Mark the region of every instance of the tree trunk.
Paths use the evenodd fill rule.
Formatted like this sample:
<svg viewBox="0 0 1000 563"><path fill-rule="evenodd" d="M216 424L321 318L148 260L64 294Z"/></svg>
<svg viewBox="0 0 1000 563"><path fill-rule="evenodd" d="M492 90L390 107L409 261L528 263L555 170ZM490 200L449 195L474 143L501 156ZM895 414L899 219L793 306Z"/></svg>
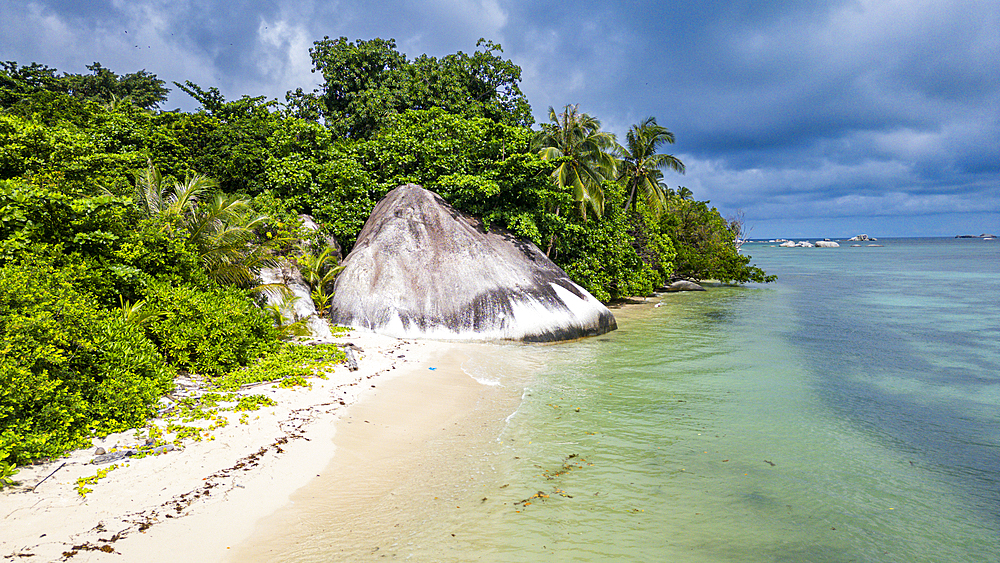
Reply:
<svg viewBox="0 0 1000 563"><path fill-rule="evenodd" d="M548 248L546 252L546 256L551 259L551 253L555 243L556 237L555 233L553 233L550 239L550 244L549 242ZM557 217L559 216L561 207L557 206L555 213Z"/></svg>

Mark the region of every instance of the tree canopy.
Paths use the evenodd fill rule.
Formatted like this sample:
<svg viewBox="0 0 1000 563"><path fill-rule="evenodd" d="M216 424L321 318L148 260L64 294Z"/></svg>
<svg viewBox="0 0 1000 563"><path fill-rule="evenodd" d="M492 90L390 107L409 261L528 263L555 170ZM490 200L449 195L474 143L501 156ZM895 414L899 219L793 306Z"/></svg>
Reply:
<svg viewBox="0 0 1000 563"><path fill-rule="evenodd" d="M665 211L665 201L670 189L662 183L663 171L668 168L681 173L685 171L684 165L676 156L657 152L663 144L673 144L675 140L674 135L665 127L658 125L654 117L648 117L640 123L632 126L626 136L626 145L616 148L620 159L619 172L619 180L623 182L629 194L624 207L634 209L639 197L643 197L648 207L658 213Z"/></svg>
<svg viewBox="0 0 1000 563"><path fill-rule="evenodd" d="M0 62L0 96L7 99L28 95L40 91L64 93L80 99L106 104L130 103L136 107L147 110L155 109L168 98L169 89L165 87L165 82L145 70L123 75L118 75L96 62L86 67L92 74L75 74L65 73L57 75L56 70L36 63L26 66L19 66L15 61Z"/></svg>
<svg viewBox="0 0 1000 563"><path fill-rule="evenodd" d="M396 49L395 41L380 39L350 41L345 37L333 40L328 37L314 43L310 51L315 71L323 76L324 82L318 91L308 94L298 90L288 96L289 105L302 117L320 117L338 134L354 139L370 138L386 124L389 117L409 109L441 108L448 112L466 117L484 117L500 123L527 126L533 122L529 105L518 85L522 73L518 66L500 56L502 49L500 45L481 39L476 45L483 48L470 55L460 52L439 58L422 55L411 61Z"/></svg>

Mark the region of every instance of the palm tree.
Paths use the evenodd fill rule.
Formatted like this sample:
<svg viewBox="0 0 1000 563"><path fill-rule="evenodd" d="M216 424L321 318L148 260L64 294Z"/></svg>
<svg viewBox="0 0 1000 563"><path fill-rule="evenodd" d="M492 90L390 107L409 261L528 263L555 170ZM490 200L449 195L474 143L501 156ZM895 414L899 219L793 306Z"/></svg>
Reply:
<svg viewBox="0 0 1000 563"><path fill-rule="evenodd" d="M217 182L205 176L197 175L187 178L184 183L177 182L172 186L168 186L166 181L157 168L149 161L147 170L143 174L138 176L135 194L136 202L142 212L147 216L159 216L167 218L181 218L192 212L197 206L199 196L218 187Z"/></svg>
<svg viewBox="0 0 1000 563"><path fill-rule="evenodd" d="M675 140L674 135L665 127L657 125L655 117L648 117L638 124L632 126L626 136L626 146L618 146L618 152L621 159L619 181L623 182L629 193L624 209L635 206L640 193L651 209L658 213L664 209L664 202L669 190L661 181L664 169L672 169L683 174L685 170L684 164L673 155L657 153L664 143L673 144Z"/></svg>
<svg viewBox="0 0 1000 563"><path fill-rule="evenodd" d="M337 265L337 260L332 247L327 247L318 255L307 253L299 258L299 262L304 279L311 289L311 295L319 317L324 315L332 297L335 278L346 268L342 265Z"/></svg>
<svg viewBox="0 0 1000 563"><path fill-rule="evenodd" d="M550 123L542 124L533 141L532 148L538 151L539 157L545 160L565 158L551 174L553 180L559 188L570 188L578 205L582 216L586 220L588 206L600 218L603 214L604 200L601 182L614 177L616 168L616 160L611 153L616 145L613 134L600 130L600 121L587 114L579 114L577 105L567 105L562 113L557 114L553 107L549 108Z"/></svg>
<svg viewBox="0 0 1000 563"><path fill-rule="evenodd" d="M255 229L263 225L269 218L253 214L249 199L218 193L205 203L200 198L218 186L217 182L200 174L168 187L160 172L150 163L146 172L138 178L135 198L140 211L149 217L158 216L172 222L188 233L187 242L195 248L207 274L217 282L247 287L254 285L260 267L275 264L266 247L256 243Z"/></svg>
<svg viewBox="0 0 1000 563"><path fill-rule="evenodd" d="M262 266L269 266L275 263L265 247L256 243L255 229L262 226L269 218L253 214L249 200L226 194L216 194L212 200L194 209L185 222L189 235L188 241L196 247L204 267L211 277L221 283L247 287L253 285Z"/></svg>

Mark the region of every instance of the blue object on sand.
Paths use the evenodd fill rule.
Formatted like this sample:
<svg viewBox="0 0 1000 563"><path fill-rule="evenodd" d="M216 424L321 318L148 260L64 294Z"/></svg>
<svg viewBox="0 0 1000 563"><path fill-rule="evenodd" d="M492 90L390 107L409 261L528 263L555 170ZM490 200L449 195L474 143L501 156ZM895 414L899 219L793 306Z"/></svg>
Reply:
<svg viewBox="0 0 1000 563"><path fill-rule="evenodd" d="M435 370L438 368L434 367L429 367L429 370Z"/></svg>

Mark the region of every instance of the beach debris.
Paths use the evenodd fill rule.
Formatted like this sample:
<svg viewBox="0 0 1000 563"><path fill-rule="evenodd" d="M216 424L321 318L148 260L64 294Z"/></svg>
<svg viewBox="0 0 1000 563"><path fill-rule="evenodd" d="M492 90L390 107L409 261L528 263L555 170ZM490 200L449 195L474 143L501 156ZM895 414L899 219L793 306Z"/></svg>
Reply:
<svg viewBox="0 0 1000 563"><path fill-rule="evenodd" d="M436 370L438 368L434 367L429 367L428 369L432 371Z"/></svg>
<svg viewBox="0 0 1000 563"><path fill-rule="evenodd" d="M766 463L773 467L777 464L769 460L762 460Z"/></svg>
<svg viewBox="0 0 1000 563"><path fill-rule="evenodd" d="M356 358L354 354L353 348L345 348L346 360L345 362L347 366L349 371L357 371L359 368Z"/></svg>
<svg viewBox="0 0 1000 563"><path fill-rule="evenodd" d="M31 490L34 492L37 488L40 485L48 479L65 466L68 462L64 462L60 465L48 475L33 486Z"/></svg>
<svg viewBox="0 0 1000 563"><path fill-rule="evenodd" d="M155 448L153 450L153 455L158 455L166 452L173 451L177 448L173 443L169 443Z"/></svg>
<svg viewBox="0 0 1000 563"><path fill-rule="evenodd" d="M76 555L81 551L100 551L106 553L120 554L108 544L100 546L93 545L88 542L80 545L74 545L71 551L62 552L62 556L67 559Z"/></svg>
<svg viewBox="0 0 1000 563"><path fill-rule="evenodd" d="M138 454L140 450L128 448L130 449L122 450L95 456L91 462L91 463L96 465L110 463Z"/></svg>

